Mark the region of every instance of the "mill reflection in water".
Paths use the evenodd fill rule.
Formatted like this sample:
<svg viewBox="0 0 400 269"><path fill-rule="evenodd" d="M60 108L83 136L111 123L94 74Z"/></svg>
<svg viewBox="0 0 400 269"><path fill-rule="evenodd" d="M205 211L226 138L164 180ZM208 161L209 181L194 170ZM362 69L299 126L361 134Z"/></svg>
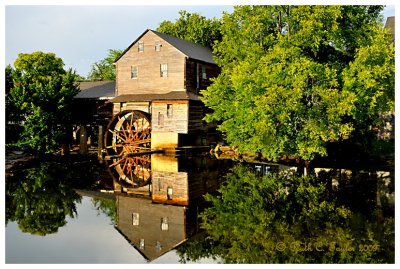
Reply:
<svg viewBox="0 0 400 269"><path fill-rule="evenodd" d="M115 227L147 260L151 261L180 245L198 231L197 213L205 207L203 195L210 192L215 192L219 187L220 179L223 175L223 171L227 171L229 161L220 161L206 157L183 157L154 154L151 157L151 178L147 185L135 188L117 179L114 179L114 193L116 193L116 201L117 215Z"/></svg>
<svg viewBox="0 0 400 269"><path fill-rule="evenodd" d="M151 154L144 170L132 166L132 177L127 179L117 176L112 177L94 162L82 164L58 162L34 162L25 167L19 167L12 176L6 177L6 224L15 222L25 234L46 236L52 234L65 234L68 229L58 230L74 219L78 220L85 217L77 214L82 196L90 196L95 209L106 216L112 224L113 235L107 240L115 240L114 235L122 235L122 241L131 245L134 262L157 262L165 259L166 253L174 253L171 262L201 262L215 260L224 263L394 263L394 169L315 168L313 176L299 177L296 168L272 163L240 163L229 160L218 160L208 155L188 156L171 156L159 154ZM6 236L13 245L12 249L6 246L6 254L26 246L26 242L12 240L6 226ZM146 178L139 184L134 183L135 176ZM80 259L71 257L67 261L73 263ZM44 258L41 263L49 262ZM23 263L30 262L26 258Z"/></svg>

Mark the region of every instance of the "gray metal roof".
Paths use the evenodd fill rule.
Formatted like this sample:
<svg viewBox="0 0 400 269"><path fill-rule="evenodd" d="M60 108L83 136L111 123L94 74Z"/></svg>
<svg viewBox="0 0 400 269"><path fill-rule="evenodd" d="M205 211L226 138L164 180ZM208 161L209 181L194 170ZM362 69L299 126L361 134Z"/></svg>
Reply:
<svg viewBox="0 0 400 269"><path fill-rule="evenodd" d="M195 94L190 92L180 91L173 91L163 94L133 94L121 95L114 98L109 101L115 103L122 102L143 102L159 100L191 100L200 101L199 96Z"/></svg>
<svg viewBox="0 0 400 269"><path fill-rule="evenodd" d="M213 59L213 54L211 49L207 47L200 45L172 36L151 30L149 31L151 31L160 37L179 50L183 53L190 58L202 61L209 63L216 64L214 60Z"/></svg>
<svg viewBox="0 0 400 269"><path fill-rule="evenodd" d="M80 92L73 98L84 99L110 99L114 97L115 95L115 81L96 81L92 82L79 82L79 84Z"/></svg>
<svg viewBox="0 0 400 269"><path fill-rule="evenodd" d="M180 51L189 58L194 59L213 64L217 64L213 59L213 54L211 49L207 47L200 45L172 36L154 31L149 29L148 29L140 35L117 59L114 61L116 62L136 43L149 31L150 31L157 35L162 39L170 44Z"/></svg>

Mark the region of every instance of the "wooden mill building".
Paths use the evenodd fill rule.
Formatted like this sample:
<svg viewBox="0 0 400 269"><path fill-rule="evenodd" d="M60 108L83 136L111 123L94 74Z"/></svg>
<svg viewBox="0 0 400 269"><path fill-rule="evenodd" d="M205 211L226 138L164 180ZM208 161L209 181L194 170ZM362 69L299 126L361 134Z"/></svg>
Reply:
<svg viewBox="0 0 400 269"><path fill-rule="evenodd" d="M211 84L210 79L217 76L220 71L213 59L212 51L206 47L171 36L151 30L146 30L115 60L116 74L115 98L110 101L114 104L113 113L115 115L124 110L139 110L149 114L151 118L151 149L166 149L189 145L209 145L212 129L215 133L215 126L208 125L202 120L207 110L199 98L200 90L204 89Z"/></svg>
<svg viewBox="0 0 400 269"><path fill-rule="evenodd" d="M178 246L199 231L198 218L197 214L205 208L204 195L218 190L220 186L220 179L229 169L231 161L219 161L208 156L192 158L186 156L182 158L160 154L151 154L151 179L146 186L139 188L126 188L114 181L114 192L116 196L116 207L117 211L115 227L148 261L152 261Z"/></svg>

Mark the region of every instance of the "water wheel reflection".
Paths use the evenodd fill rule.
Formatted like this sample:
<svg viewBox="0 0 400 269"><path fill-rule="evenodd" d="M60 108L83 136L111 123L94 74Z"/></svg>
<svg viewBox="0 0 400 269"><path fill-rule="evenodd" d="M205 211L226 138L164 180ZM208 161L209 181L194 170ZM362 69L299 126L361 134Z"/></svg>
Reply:
<svg viewBox="0 0 400 269"><path fill-rule="evenodd" d="M107 159L111 161L107 163L110 172L114 179L124 185L128 184L131 187L140 187L149 184L151 177L151 167L150 156L145 153L151 150L151 125L150 116L144 112L136 110L126 110L117 114L110 122L105 133L104 142L106 153L108 157Z"/></svg>
<svg viewBox="0 0 400 269"><path fill-rule="evenodd" d="M110 171L114 178L122 185L126 185L127 182L129 187L141 187L150 183L151 177L151 162L150 155L143 155L141 156L124 157L113 159L112 163L108 165Z"/></svg>

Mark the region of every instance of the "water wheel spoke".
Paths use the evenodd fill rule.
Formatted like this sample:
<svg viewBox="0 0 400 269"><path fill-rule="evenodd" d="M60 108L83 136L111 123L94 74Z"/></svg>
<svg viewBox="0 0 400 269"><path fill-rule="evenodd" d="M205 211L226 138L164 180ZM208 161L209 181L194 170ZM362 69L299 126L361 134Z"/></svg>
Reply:
<svg viewBox="0 0 400 269"><path fill-rule="evenodd" d="M135 157L135 160L145 162L149 162L148 159L141 157ZM136 164L136 165L140 165L138 161Z"/></svg>
<svg viewBox="0 0 400 269"><path fill-rule="evenodd" d="M123 131L119 131L117 134L119 138L125 142L129 141L129 135L127 136L125 131L122 126ZM123 138L122 136L123 134Z"/></svg>
<svg viewBox="0 0 400 269"><path fill-rule="evenodd" d="M122 171L124 171L128 162L126 158L124 158L125 160L124 164L122 168Z"/></svg>
<svg viewBox="0 0 400 269"><path fill-rule="evenodd" d="M132 184L134 188L147 184L151 178L151 169L150 158L140 154L140 152L147 151L151 148L151 119L147 113L136 110L123 110L113 118L109 124L105 136L105 148L108 155L113 156L114 162L108 166L110 172L116 180L121 180L126 181L126 183Z"/></svg>
<svg viewBox="0 0 400 269"><path fill-rule="evenodd" d="M124 147L124 145L122 144L114 144L110 146L105 147L107 148L106 149L114 148L119 147Z"/></svg>
<svg viewBox="0 0 400 269"><path fill-rule="evenodd" d="M132 142L133 145L138 145L151 142L151 140L149 137L148 139L138 140Z"/></svg>
<svg viewBox="0 0 400 269"><path fill-rule="evenodd" d="M140 132L138 135L138 138L136 139L141 140L149 133L144 132Z"/></svg>
<svg viewBox="0 0 400 269"><path fill-rule="evenodd" d="M122 130L122 131L119 132L122 133L124 136L126 141L127 140L129 139L129 134L130 132L125 130L123 123L121 126Z"/></svg>
<svg viewBox="0 0 400 269"><path fill-rule="evenodd" d="M111 167L115 166L119 164L124 160L126 159L124 158L119 159L118 161L114 162L110 165L108 166Z"/></svg>

